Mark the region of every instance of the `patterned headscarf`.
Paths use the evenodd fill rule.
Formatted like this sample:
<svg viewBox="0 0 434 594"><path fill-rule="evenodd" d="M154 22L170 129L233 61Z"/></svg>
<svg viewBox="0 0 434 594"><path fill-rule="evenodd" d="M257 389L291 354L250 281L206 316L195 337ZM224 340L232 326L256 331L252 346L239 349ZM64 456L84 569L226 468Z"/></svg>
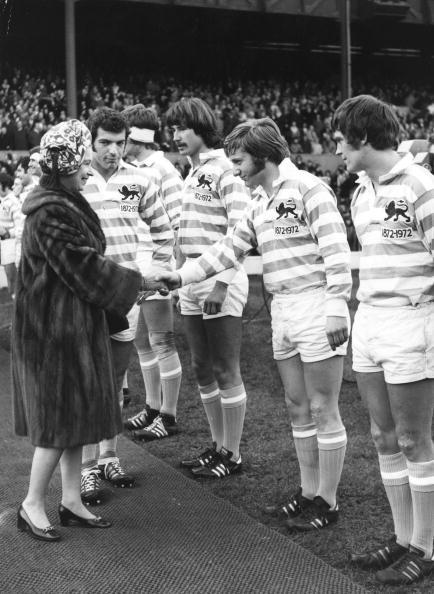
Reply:
<svg viewBox="0 0 434 594"><path fill-rule="evenodd" d="M58 173L61 175L69 175L77 172L83 162L86 150L91 146L91 134L87 127L81 122L75 119L72 119L53 126L41 139L40 150L42 157L42 164L46 166L50 171L53 169L53 156L54 150L58 155Z"/></svg>

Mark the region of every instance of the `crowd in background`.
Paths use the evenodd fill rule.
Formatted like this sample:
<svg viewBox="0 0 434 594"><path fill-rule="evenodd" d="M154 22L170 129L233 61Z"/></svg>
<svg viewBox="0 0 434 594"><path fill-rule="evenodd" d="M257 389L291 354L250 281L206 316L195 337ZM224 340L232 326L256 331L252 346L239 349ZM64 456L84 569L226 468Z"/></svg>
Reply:
<svg viewBox="0 0 434 594"><path fill-rule="evenodd" d="M349 212L349 200L355 182L341 166L335 171L325 170L313 159L307 159L306 155L334 155L336 148L331 129L331 117L341 99L339 89L332 83L293 80L287 81L269 80L243 81L228 79L223 82L201 83L171 78L139 78L119 84L88 76L79 84L78 101L78 118L85 122L96 108L105 105L120 110L139 102L154 109L160 118L161 126L156 139L162 150L169 152L176 151L170 131L165 121L165 113L172 104L183 97L201 97L211 106L216 116L220 134L225 137L237 124L247 119L269 116L277 123L289 145L293 159L298 166L322 178L332 186L337 195L341 211L346 224L352 249L358 248ZM5 66L0 72L0 151L6 151L7 157L0 164L1 170L16 180L17 162L14 151L30 151L39 145L41 137L52 125L67 119L65 81L62 77L52 74L31 72ZM354 94L370 93L395 105L401 125L401 140L423 138L434 142L434 86L414 86L401 82L384 82L381 87L354 81ZM187 172L186 162L181 159L175 162L184 178Z"/></svg>
<svg viewBox="0 0 434 594"><path fill-rule="evenodd" d="M222 82L200 83L172 78L156 78L120 84L99 79L88 78L78 86L78 118L85 121L96 108L105 105L120 110L139 102L154 108L161 118L162 124L158 140L164 151L175 150L172 139L163 115L171 105L182 97L201 97L214 109L221 134L225 136L239 123L250 118L270 117L275 120L289 144L293 154L334 154L336 147L331 134L331 117L341 99L339 89L332 83L293 80L287 81L270 80L242 81L229 79ZM52 125L66 119L65 80L59 76L25 72L16 68L8 69L4 68L0 75L0 150L28 150L38 145L41 137ZM434 86L428 87L422 85L416 88L404 82L384 82L381 87L354 81L354 94L370 93L396 106L402 129L401 140L434 137Z"/></svg>

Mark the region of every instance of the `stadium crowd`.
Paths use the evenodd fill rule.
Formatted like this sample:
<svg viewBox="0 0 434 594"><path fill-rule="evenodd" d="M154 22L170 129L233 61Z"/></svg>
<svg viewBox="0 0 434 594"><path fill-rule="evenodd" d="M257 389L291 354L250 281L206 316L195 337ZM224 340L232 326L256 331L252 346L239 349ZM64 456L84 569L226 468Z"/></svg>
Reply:
<svg viewBox="0 0 434 594"><path fill-rule="evenodd" d="M173 78L146 78L142 76L120 84L87 75L79 86L78 101L78 119L85 121L99 107L108 106L119 111L139 102L153 109L159 115L160 127L154 138L164 152L176 152L176 147L165 118L166 110L182 97L200 97L210 105L216 117L219 134L224 137L238 124L252 118L271 117L278 125L289 145L295 164L321 178L331 185L338 197L340 209L347 227L351 249L357 250L358 246L349 212L349 199L355 180L341 166L335 171L325 170L313 159L306 158L306 155L335 155L336 148L331 129L332 115L340 101L339 89L335 84L296 80L286 81L272 80L242 81L230 79L223 82L201 83ZM7 157L1 161L0 166L4 173L14 176L19 162L13 151L28 151L38 146L44 133L54 125L67 119L65 79L57 75L23 70L5 65L0 73L0 151L6 151ZM355 80L354 94L369 92L395 105L401 128L401 140L425 138L434 141L434 87L384 80L382 87ZM174 163L184 178L189 170L185 160L180 159Z"/></svg>
<svg viewBox="0 0 434 594"><path fill-rule="evenodd" d="M154 109L162 118L158 140L164 151L174 151L175 147L164 118L165 113L171 105L182 97L200 97L210 105L216 115L219 132L225 137L237 124L251 118L271 117L278 125L291 148L292 154L335 154L336 146L331 134L331 117L340 101L339 88L333 83L294 80L288 81L270 80L242 81L229 79L222 82L200 83L172 78L141 78L120 84L88 76L79 86L78 101L78 118L85 122L95 109L104 105L120 110L139 102ZM53 125L66 119L65 81L62 77L4 67L0 77L0 150L27 150L38 145L43 134ZM355 80L353 94L370 93L396 106L401 126L401 140L434 137L434 88L420 84L416 86L400 81L384 81L380 86Z"/></svg>

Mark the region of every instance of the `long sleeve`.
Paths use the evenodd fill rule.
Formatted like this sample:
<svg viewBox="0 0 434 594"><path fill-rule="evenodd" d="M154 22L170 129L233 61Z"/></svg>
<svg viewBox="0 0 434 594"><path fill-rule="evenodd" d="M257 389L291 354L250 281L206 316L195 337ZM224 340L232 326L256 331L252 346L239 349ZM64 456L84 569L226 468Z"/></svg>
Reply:
<svg viewBox="0 0 434 594"><path fill-rule="evenodd" d="M154 248L153 251L153 265L171 270L171 262L173 257L174 243L174 233L171 226L169 218L163 206L156 183L150 182L139 206L139 214L142 220L147 224Z"/></svg>
<svg viewBox="0 0 434 594"><path fill-rule="evenodd" d="M222 198L222 202L225 204L228 217L228 228L227 233L228 236L241 218L250 201L249 193L246 187L239 177L234 176L231 170L227 170L220 178L220 194ZM233 268L227 270L220 276L219 280L229 285L237 270Z"/></svg>
<svg viewBox="0 0 434 594"><path fill-rule="evenodd" d="M179 227L182 203L182 198L183 182L180 176L176 171L172 173L167 171L162 174L161 181L161 189L163 204L169 217L172 228L175 233Z"/></svg>
<svg viewBox="0 0 434 594"><path fill-rule="evenodd" d="M432 189L427 191L415 201L414 208L415 206L415 215L416 221L421 231L422 237L427 249L430 251L431 255L434 255L434 189Z"/></svg>
<svg viewBox="0 0 434 594"><path fill-rule="evenodd" d="M205 251L202 256L194 260L189 261L177 271L180 275L183 285L199 281L212 276L225 270L232 272L234 265L241 260L253 249L257 247L257 240L255 231L250 216L250 212L245 212L243 216L236 225L228 234Z"/></svg>
<svg viewBox="0 0 434 594"><path fill-rule="evenodd" d="M324 185L320 184L311 189L308 193L303 196L303 200L308 221L312 235L317 240L319 250L324 262L326 278L326 307L327 315L341 316L346 314L347 309L346 302L350 299L352 282L350 262L350 251L347 240L346 229L336 204L336 199Z"/></svg>

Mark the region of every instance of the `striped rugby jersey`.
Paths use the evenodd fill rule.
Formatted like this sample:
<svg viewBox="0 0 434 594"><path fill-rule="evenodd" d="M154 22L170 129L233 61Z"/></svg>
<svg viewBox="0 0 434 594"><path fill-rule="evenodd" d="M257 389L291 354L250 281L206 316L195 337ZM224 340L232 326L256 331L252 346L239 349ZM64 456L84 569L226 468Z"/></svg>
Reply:
<svg viewBox="0 0 434 594"><path fill-rule="evenodd" d="M160 188L162 201L170 220L174 232L179 228L182 200L183 180L179 172L170 161L164 155L163 151L155 151L142 162L135 162L132 164L139 168L146 169L150 168L153 173L156 172L157 183Z"/></svg>
<svg viewBox="0 0 434 594"><path fill-rule="evenodd" d="M188 258L195 258L201 255L205 249L221 239L237 222L241 217L246 207L250 202L250 195L243 181L233 175L232 165L225 155L223 149L217 149L200 155L200 162L199 166L191 170L184 183L181 217L178 239L181 252Z"/></svg>
<svg viewBox="0 0 434 594"><path fill-rule="evenodd" d="M144 175L140 170L121 161L118 169L106 182L99 172L92 168L93 176L89 178L83 191L86 198L99 217L106 239L107 246L105 254L119 264L145 273L140 257L140 252L150 236L153 246L153 264L158 267L171 268L170 263L173 252L174 236L169 219L160 199L158 188L148 175Z"/></svg>
<svg viewBox="0 0 434 594"><path fill-rule="evenodd" d="M19 226L24 216L21 211L21 202L12 191L0 199L0 227L2 227L9 232L9 237L15 237L17 226Z"/></svg>
<svg viewBox="0 0 434 594"><path fill-rule="evenodd" d="M335 196L328 186L308 172L299 170L286 158L279 167L280 175L273 185L274 191L270 198L260 186L255 192L255 198L230 234L208 250L196 261L187 263L179 270L183 283L187 284L213 275L224 269L228 268L255 247L262 256L264 285L271 294L300 294L304 291L322 287L326 287L326 307L327 315L345 316L347 311L346 303L350 296L352 282L350 264L350 255L345 226L337 207Z"/></svg>
<svg viewBox="0 0 434 594"><path fill-rule="evenodd" d="M362 172L359 176L359 185L354 194L351 207L356 232L362 249L360 263L360 285L357 295L359 301L373 305L397 307L434 300L434 264L433 260L434 222L434 176L425 168L414 163L412 154L408 154L397 163L388 174L380 177L376 190L368 176Z"/></svg>

